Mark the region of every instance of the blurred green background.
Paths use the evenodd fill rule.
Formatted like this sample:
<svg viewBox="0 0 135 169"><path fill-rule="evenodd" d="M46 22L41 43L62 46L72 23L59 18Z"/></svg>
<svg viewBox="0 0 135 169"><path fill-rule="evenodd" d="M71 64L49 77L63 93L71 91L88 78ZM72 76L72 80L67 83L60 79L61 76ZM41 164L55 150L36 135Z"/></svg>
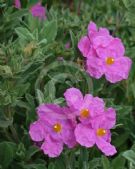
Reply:
<svg viewBox="0 0 135 169"><path fill-rule="evenodd" d="M83 169L135 169L135 62L135 0L71 0L43 0L42 3L46 8L47 20L42 22L32 16L29 11L30 7L39 1L35 0L21 0L22 8L17 10L13 5L13 1L0 0L0 4L0 168L5 169ZM55 159L51 159L44 155L30 139L28 132L30 123L36 119L36 107L41 103L57 103L61 105L66 104L62 93L71 86L78 87L84 93L91 93L96 96L103 97L107 106L111 106L115 108L117 112L117 125L112 131L112 143L116 146L118 153L112 157L105 157L96 147L89 149L78 147L72 150L65 149L61 156ZM103 78L99 80L92 79L85 73L83 65L84 63L83 58L77 48L77 44L81 36L87 33L87 26L90 21L94 21L99 27L107 27L113 36L117 36L122 39L126 49L126 56L129 56L133 62L131 71L128 79L115 84L110 84ZM66 43L70 43L70 49L65 48Z"/></svg>

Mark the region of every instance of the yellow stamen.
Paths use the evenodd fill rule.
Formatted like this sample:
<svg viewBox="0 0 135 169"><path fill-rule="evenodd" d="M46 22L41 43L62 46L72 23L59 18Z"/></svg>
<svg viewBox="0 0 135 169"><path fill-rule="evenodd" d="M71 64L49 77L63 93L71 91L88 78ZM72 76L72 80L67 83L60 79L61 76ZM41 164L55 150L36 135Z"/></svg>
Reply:
<svg viewBox="0 0 135 169"><path fill-rule="evenodd" d="M97 129L96 133L98 137L99 136L103 136L108 132L104 129L101 128Z"/></svg>
<svg viewBox="0 0 135 169"><path fill-rule="evenodd" d="M114 64L114 58L112 57L107 57L106 59L106 63L107 65L111 65Z"/></svg>
<svg viewBox="0 0 135 169"><path fill-rule="evenodd" d="M80 115L80 116L84 118L88 118L90 114L89 110L87 109L82 109Z"/></svg>
<svg viewBox="0 0 135 169"><path fill-rule="evenodd" d="M56 123L55 125L54 123L53 130L58 133L59 132L62 130L62 127L60 123Z"/></svg>

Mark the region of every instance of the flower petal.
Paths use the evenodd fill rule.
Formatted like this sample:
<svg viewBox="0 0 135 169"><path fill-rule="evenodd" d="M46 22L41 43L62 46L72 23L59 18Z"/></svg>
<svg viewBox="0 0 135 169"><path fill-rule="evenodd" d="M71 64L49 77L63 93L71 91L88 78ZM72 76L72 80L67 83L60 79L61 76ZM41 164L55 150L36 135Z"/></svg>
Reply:
<svg viewBox="0 0 135 169"><path fill-rule="evenodd" d="M95 23L91 21L88 26L88 34L90 39L92 35L92 34L97 32L97 30L98 32L97 27Z"/></svg>
<svg viewBox="0 0 135 169"><path fill-rule="evenodd" d="M111 156L115 154L116 154L117 151L115 147L108 142L107 142L102 138L97 138L96 140L96 144L99 149L107 156Z"/></svg>
<svg viewBox="0 0 135 169"><path fill-rule="evenodd" d="M87 72L93 77L97 79L101 78L104 73L104 69L103 64L101 59L97 57L92 57L86 60L88 61L86 62L87 66Z"/></svg>
<svg viewBox="0 0 135 169"><path fill-rule="evenodd" d="M109 129L113 128L116 122L116 113L115 109L111 108L108 108L105 112L105 114L106 122L103 122L103 128L108 129Z"/></svg>
<svg viewBox="0 0 135 169"><path fill-rule="evenodd" d="M125 50L124 46L121 40L122 39L116 38L114 38L111 43L110 42L109 49L112 51L116 51L114 52L118 55L116 56L119 57L124 56Z"/></svg>
<svg viewBox="0 0 135 169"><path fill-rule="evenodd" d="M30 10L31 14L35 17L37 17L41 20L45 20L46 18L46 11L45 7L42 6L40 2L38 2L38 3L32 6Z"/></svg>
<svg viewBox="0 0 135 169"><path fill-rule="evenodd" d="M95 135L93 130L90 126L86 126L82 124L78 124L75 130L75 133L76 141L83 146L88 147L92 147L95 143Z"/></svg>
<svg viewBox="0 0 135 169"><path fill-rule="evenodd" d="M114 126L116 122L116 113L114 109L113 108L109 108L104 112L103 112L96 117L91 120L91 124L94 129L102 128L105 129L111 129L113 126L114 128Z"/></svg>
<svg viewBox="0 0 135 169"><path fill-rule="evenodd" d="M68 147L69 148L73 148L77 143L75 138L74 129L70 130L64 130L66 131L62 133L63 141Z"/></svg>
<svg viewBox="0 0 135 169"><path fill-rule="evenodd" d="M14 2L15 8L20 9L21 8L21 4L20 0L14 0Z"/></svg>
<svg viewBox="0 0 135 169"><path fill-rule="evenodd" d="M103 36L107 36L110 35L109 30L106 28L101 28L103 27L99 28L99 34Z"/></svg>
<svg viewBox="0 0 135 169"><path fill-rule="evenodd" d="M88 37L86 36L85 36L81 38L78 44L78 47L81 52L85 58L86 57L87 57L90 50L90 42Z"/></svg>
<svg viewBox="0 0 135 169"><path fill-rule="evenodd" d="M66 115L63 113L63 109L58 105L54 104L41 104L37 109L37 111L39 118L46 121L46 120L52 122L57 120L55 119L66 119Z"/></svg>
<svg viewBox="0 0 135 169"><path fill-rule="evenodd" d="M46 134L44 129L41 123L42 122L37 121L33 123L30 125L29 135L30 133L31 139L34 141L38 141L36 142L41 141L44 139L45 135Z"/></svg>
<svg viewBox="0 0 135 169"><path fill-rule="evenodd" d="M82 110L83 108L86 109L87 107L87 110L92 102L93 98L94 97L90 94L86 94L84 97L84 101L82 106Z"/></svg>
<svg viewBox="0 0 135 169"><path fill-rule="evenodd" d="M48 136L43 144L42 143L41 149L43 150L44 154L46 154L50 157L55 158L53 157L58 157L61 153L63 149L63 143L52 139Z"/></svg>
<svg viewBox="0 0 135 169"><path fill-rule="evenodd" d="M82 104L83 100L83 96L79 89L75 88L70 88L69 90L68 88L64 94L66 101L69 107L71 107L77 110L79 110Z"/></svg>
<svg viewBox="0 0 135 169"><path fill-rule="evenodd" d="M127 79L130 71L132 62L130 58L126 57L119 57L116 61L115 59L115 63L112 65L108 65L106 68L105 75L107 80L111 82L111 83L115 83L124 79Z"/></svg>
<svg viewBox="0 0 135 169"><path fill-rule="evenodd" d="M107 47L110 43L112 41L112 37L110 36L100 36L102 35L98 36L100 35L94 37L92 43L93 41L92 45L93 43L93 46L95 49L99 47Z"/></svg>

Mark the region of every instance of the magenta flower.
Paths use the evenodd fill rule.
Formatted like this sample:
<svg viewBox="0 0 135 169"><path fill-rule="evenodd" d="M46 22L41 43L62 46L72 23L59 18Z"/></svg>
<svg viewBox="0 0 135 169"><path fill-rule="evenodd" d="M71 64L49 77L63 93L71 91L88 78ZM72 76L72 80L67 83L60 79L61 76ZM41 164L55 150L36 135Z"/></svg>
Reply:
<svg viewBox="0 0 135 169"><path fill-rule="evenodd" d="M75 134L77 142L81 145L86 147L89 148L95 145L96 144L99 149L107 156L111 156L115 154L117 152L115 147L114 146L110 144L111 139L111 135L110 130L115 124L116 119L115 110L111 108L109 108L101 115L92 119L92 120L91 124L85 124L79 123L76 128L75 130Z"/></svg>
<svg viewBox="0 0 135 169"><path fill-rule="evenodd" d="M33 16L39 18L41 20L45 20L46 18L46 11L45 7L42 6L40 2L31 7L30 11Z"/></svg>
<svg viewBox="0 0 135 169"><path fill-rule="evenodd" d="M65 48L68 49L70 48L70 42L68 42L65 44Z"/></svg>
<svg viewBox="0 0 135 169"><path fill-rule="evenodd" d="M14 0L14 4L15 8L20 9L21 8L21 4L20 0Z"/></svg>
<svg viewBox="0 0 135 169"><path fill-rule="evenodd" d="M68 88L64 94L67 104L74 113L73 113L74 115L79 117L80 121L82 121L84 123L90 123L92 118L101 114L104 112L104 106L105 106L104 102L101 98L97 97L93 97L92 95L88 94L86 94L83 98L83 96L79 89L74 88L70 88L69 90Z"/></svg>
<svg viewBox="0 0 135 169"><path fill-rule="evenodd" d="M59 156L63 149L64 144L66 144L69 148L73 148L76 144L75 135L74 136L74 131L76 124L72 119L68 118L68 114L70 114L70 110L67 108L62 108L57 105L53 104L43 104L39 106L37 110L38 114L38 121L37 121L30 125L30 128L29 133L33 141L42 141L43 143L41 147L41 148L44 152L46 154L50 157L55 157Z"/></svg>
<svg viewBox="0 0 135 169"><path fill-rule="evenodd" d="M81 145L89 148L90 147L94 146L96 144L101 151L106 155L109 156L109 155L113 155L117 152L116 151L115 147L110 144L111 139L111 135L110 130L115 124L116 120L116 114L114 109L110 108L106 110L104 102L101 98L95 97L89 94L86 94L83 98L83 96L79 89L73 88L69 88L64 94L64 95L68 105L73 112L75 116L79 117L79 122L76 127L75 129L75 133L76 141Z"/></svg>
<svg viewBox="0 0 135 169"><path fill-rule="evenodd" d="M108 30L105 28L101 28L97 29L96 24L92 22L88 25L88 35L81 38L78 44L78 47L81 52L86 59L87 71L92 77L94 77L98 79L105 75L106 79L112 83L115 83L124 79L127 79L128 77L132 62L130 58L124 56L125 50L123 45L120 39L119 38L115 38L110 35Z"/></svg>

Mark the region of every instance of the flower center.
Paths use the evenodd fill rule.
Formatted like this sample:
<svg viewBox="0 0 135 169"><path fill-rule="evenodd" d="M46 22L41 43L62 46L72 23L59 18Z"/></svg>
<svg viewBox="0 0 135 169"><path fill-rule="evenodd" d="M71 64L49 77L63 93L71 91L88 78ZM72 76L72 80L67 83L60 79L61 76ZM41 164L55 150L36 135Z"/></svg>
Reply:
<svg viewBox="0 0 135 169"><path fill-rule="evenodd" d="M99 136L103 136L108 132L104 129L101 128L97 129L96 133L98 137Z"/></svg>
<svg viewBox="0 0 135 169"><path fill-rule="evenodd" d="M107 65L111 65L114 64L114 58L112 57L107 57L106 59L106 63Z"/></svg>
<svg viewBox="0 0 135 169"><path fill-rule="evenodd" d="M55 125L54 123L53 129L56 133L60 132L62 129L62 127L60 123L56 123Z"/></svg>
<svg viewBox="0 0 135 169"><path fill-rule="evenodd" d="M90 113L89 114L89 110L87 109L82 109L80 113L80 116L84 118L88 118Z"/></svg>

